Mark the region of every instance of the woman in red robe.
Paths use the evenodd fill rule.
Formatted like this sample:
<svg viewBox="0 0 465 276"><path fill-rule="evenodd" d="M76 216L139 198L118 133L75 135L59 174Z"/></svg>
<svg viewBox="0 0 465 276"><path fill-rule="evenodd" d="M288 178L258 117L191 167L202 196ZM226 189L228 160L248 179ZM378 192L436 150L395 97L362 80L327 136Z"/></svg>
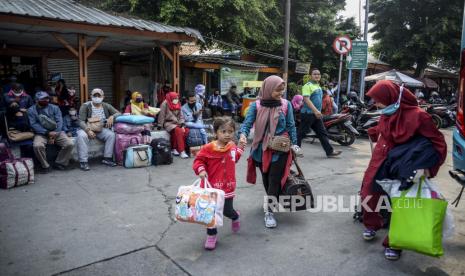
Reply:
<svg viewBox="0 0 465 276"><path fill-rule="evenodd" d="M361 191L361 196L362 202L366 197L371 196L366 205L374 211L382 194L374 191L373 186L376 173L383 163L392 147L406 143L415 136L421 135L431 141L439 156L440 161L433 167L425 170L427 175L434 177L438 173L440 166L444 163L447 153L447 145L443 135L435 126L430 115L418 106L416 98L408 89L404 88L401 98L400 105L394 114L388 115L382 115L378 125L369 130L369 135L372 141L377 143L373 151L371 159L363 179ZM378 82L369 91L367 95L375 101L375 105L379 108L384 108L397 102L400 94L400 86L390 81L383 80ZM375 237L376 233L383 225L383 220L379 213L363 210L363 222L366 229L363 233L364 240L371 240ZM399 259L401 251L389 248L389 243L387 237L383 244L386 247L385 252L385 257L392 260Z"/></svg>

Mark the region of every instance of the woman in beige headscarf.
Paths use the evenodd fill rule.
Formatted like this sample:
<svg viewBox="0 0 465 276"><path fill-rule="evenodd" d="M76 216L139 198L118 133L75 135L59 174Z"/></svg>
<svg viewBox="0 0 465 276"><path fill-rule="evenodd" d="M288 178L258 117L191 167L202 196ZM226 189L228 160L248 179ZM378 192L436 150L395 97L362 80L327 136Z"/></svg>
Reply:
<svg viewBox="0 0 465 276"><path fill-rule="evenodd" d="M264 80L257 101L251 104L240 130L240 136L241 142L247 142L247 138L253 125L255 124L255 129L247 175L247 181L251 183L255 183L256 177L255 170L255 166L260 169L265 189L268 196L277 199L289 173L292 160L292 156L290 150L288 153L271 150L268 146L269 141L272 136L288 136L294 146L292 146L294 151L301 151L297 144L297 137L292 107L291 103L282 98L285 90L285 82L278 76L270 76ZM271 206L269 206L265 214L265 226L272 229L278 225L274 217Z"/></svg>

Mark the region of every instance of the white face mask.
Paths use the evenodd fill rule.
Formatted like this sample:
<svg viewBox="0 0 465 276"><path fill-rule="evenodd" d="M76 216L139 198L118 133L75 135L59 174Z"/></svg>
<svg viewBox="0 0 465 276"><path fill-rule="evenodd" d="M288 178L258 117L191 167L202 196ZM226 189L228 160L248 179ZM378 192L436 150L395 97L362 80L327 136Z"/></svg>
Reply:
<svg viewBox="0 0 465 276"><path fill-rule="evenodd" d="M69 91L69 95L72 96L73 96L77 93L76 92L75 90L70 90L72 89L68 90Z"/></svg>
<svg viewBox="0 0 465 276"><path fill-rule="evenodd" d="M171 102L176 105L177 103L178 105L179 101L180 100L176 99Z"/></svg>
<svg viewBox="0 0 465 276"><path fill-rule="evenodd" d="M98 104L102 103L103 99L102 97L92 97L92 101L94 104Z"/></svg>
<svg viewBox="0 0 465 276"><path fill-rule="evenodd" d="M69 113L70 116L76 116L76 112L77 114L76 110L70 110Z"/></svg>

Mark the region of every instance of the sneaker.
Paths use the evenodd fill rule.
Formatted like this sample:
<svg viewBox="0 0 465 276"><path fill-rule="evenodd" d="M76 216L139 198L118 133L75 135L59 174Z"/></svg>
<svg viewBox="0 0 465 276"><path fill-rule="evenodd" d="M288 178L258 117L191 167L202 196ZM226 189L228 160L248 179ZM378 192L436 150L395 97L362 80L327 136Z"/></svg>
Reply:
<svg viewBox="0 0 465 276"><path fill-rule="evenodd" d="M364 240L369 241L373 240L374 239L376 235L376 231L368 229L365 229L363 232L363 236Z"/></svg>
<svg viewBox="0 0 465 276"><path fill-rule="evenodd" d="M232 221L232 230L235 234L236 233L240 230L240 212L238 211L235 212L238 214L238 218L237 219Z"/></svg>
<svg viewBox="0 0 465 276"><path fill-rule="evenodd" d="M329 158L332 158L337 157L343 152L341 151L334 151L330 154L326 156Z"/></svg>
<svg viewBox="0 0 465 276"><path fill-rule="evenodd" d="M277 222L274 217L274 214L271 212L266 212L265 215L264 219L265 223L265 227L268 228L275 228L277 226Z"/></svg>
<svg viewBox="0 0 465 276"><path fill-rule="evenodd" d="M183 159L189 158L189 157L184 150L182 153L181 151L180 157Z"/></svg>
<svg viewBox="0 0 465 276"><path fill-rule="evenodd" d="M107 166L112 167L118 166L117 165L113 160L104 158L102 161L102 165L103 164Z"/></svg>
<svg viewBox="0 0 465 276"><path fill-rule="evenodd" d="M173 148L172 153L174 156L178 156L181 154L175 149L174 150Z"/></svg>
<svg viewBox="0 0 465 276"><path fill-rule="evenodd" d="M80 169L84 171L89 171L90 169L90 168L87 162L80 162Z"/></svg>
<svg viewBox="0 0 465 276"><path fill-rule="evenodd" d="M388 247L386 248L385 249L385 258L389 260L394 261L399 260L401 256L402 250L393 249Z"/></svg>
<svg viewBox="0 0 465 276"><path fill-rule="evenodd" d="M207 238L204 245L205 249L210 250L214 250L216 248L217 236L215 235L207 235Z"/></svg>

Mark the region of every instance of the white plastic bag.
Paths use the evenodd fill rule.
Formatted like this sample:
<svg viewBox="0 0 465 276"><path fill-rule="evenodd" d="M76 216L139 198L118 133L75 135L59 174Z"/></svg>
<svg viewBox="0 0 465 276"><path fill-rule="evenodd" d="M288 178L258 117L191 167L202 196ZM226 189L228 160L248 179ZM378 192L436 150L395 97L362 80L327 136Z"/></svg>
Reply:
<svg viewBox="0 0 465 276"><path fill-rule="evenodd" d="M223 226L223 220L224 196L224 191L218 189L212 188L206 177L205 180L203 189L200 185L202 181L201 179L196 180L192 185L186 186L180 186L176 197L175 216L178 221L201 224L209 228Z"/></svg>

